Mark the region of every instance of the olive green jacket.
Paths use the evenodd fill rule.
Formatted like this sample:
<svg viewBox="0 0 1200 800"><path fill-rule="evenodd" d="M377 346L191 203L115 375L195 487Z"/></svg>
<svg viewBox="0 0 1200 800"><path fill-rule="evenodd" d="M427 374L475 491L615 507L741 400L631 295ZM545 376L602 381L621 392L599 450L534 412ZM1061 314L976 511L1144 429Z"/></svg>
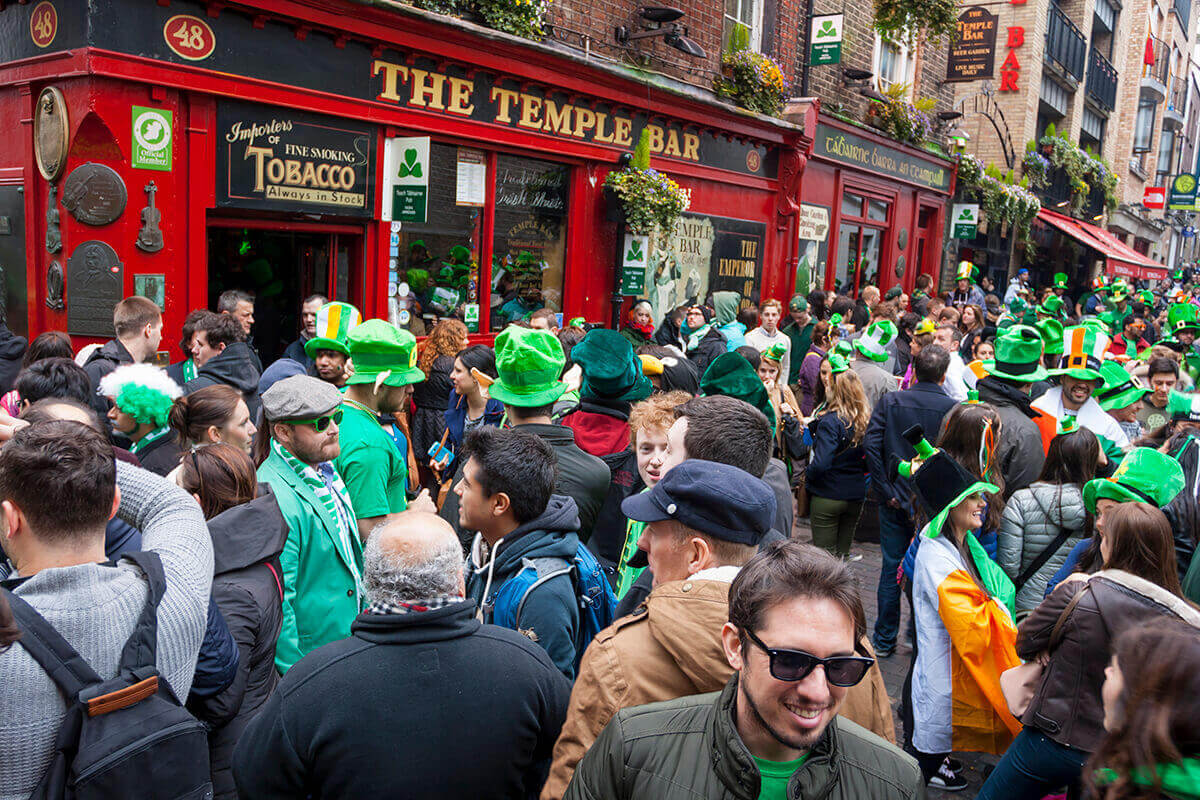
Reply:
<svg viewBox="0 0 1200 800"><path fill-rule="evenodd" d="M697 695L659 703L623 709L612 719L580 762L563 800L613 800L651 798L658 800L757 800L761 782L756 763L735 729L734 714L738 675L734 675L720 693ZM788 784L788 800L906 800L925 797L925 785L915 760L887 742L846 719L837 716Z"/></svg>

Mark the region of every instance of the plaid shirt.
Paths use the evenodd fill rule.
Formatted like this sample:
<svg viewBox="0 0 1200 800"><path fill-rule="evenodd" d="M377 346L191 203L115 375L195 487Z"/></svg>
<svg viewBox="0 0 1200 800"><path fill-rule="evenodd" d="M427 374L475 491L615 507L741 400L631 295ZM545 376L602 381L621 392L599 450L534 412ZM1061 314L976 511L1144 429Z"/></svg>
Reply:
<svg viewBox="0 0 1200 800"><path fill-rule="evenodd" d="M437 609L463 602L464 598L460 596L443 595L431 598L421 599L394 604L383 601L371 603L367 609L367 613L374 614L405 614L418 613Z"/></svg>

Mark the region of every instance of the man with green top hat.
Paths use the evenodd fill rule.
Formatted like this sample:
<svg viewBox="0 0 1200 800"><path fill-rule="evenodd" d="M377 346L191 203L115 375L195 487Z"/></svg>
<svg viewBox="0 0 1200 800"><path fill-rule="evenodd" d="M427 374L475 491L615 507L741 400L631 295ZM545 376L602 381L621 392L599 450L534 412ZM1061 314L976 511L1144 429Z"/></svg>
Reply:
<svg viewBox="0 0 1200 800"><path fill-rule="evenodd" d="M878 320L869 324L861 336L852 341L856 352L850 366L860 378L869 406L872 411L882 396L898 389L897 383L890 371L882 367L890 358L885 348L898 336L898 329L895 323L890 320Z"/></svg>
<svg viewBox="0 0 1200 800"><path fill-rule="evenodd" d="M1100 315L1109 326L1111 332L1115 335L1123 329L1125 318L1132 314L1132 308L1129 302L1129 297L1132 290L1128 283L1123 279L1117 279L1108 288L1108 300L1105 304L1105 312Z"/></svg>
<svg viewBox="0 0 1200 800"><path fill-rule="evenodd" d="M1160 342L1183 355L1183 367L1195 383L1200 376L1200 354L1195 345L1195 341L1200 332L1200 308L1190 302L1173 304L1168 307L1168 317L1167 326L1170 333Z"/></svg>
<svg viewBox="0 0 1200 800"><path fill-rule="evenodd" d="M1037 420L1042 417L1042 413L1032 408L1029 392L1034 382L1045 380L1048 374L1042 363L1043 349L1041 333L1034 327L1015 325L1002 332L995 341L995 358L981 364L986 374L977 384L980 400L995 407L1000 417L1003 434L997 447L996 456L1005 485L1006 497L1032 483L1039 475L1045 459L1045 453Z"/></svg>
<svg viewBox="0 0 1200 800"><path fill-rule="evenodd" d="M258 480L270 486L290 531L280 557L283 591L282 624L275 650L275 666L282 674L311 650L349 635L351 623L361 610L362 546L350 497L333 461L338 455L341 394L331 385L309 376L297 375L275 382L262 396L265 424L258 434L269 438L269 454L258 470Z"/></svg>
<svg viewBox="0 0 1200 800"><path fill-rule="evenodd" d="M349 351L347 341L349 331L362 322L361 313L353 305L339 301L324 304L316 313L315 334L304 345L304 352L313 362L316 377L339 388L345 385L350 371L348 367Z"/></svg>
<svg viewBox="0 0 1200 800"><path fill-rule="evenodd" d="M504 403L508 420L512 427L532 433L547 443L555 453L558 468L554 493L571 497L578 507L580 520L579 537L585 544L590 537L612 480L610 469L603 460L584 451L577 445L573 429L552 423L553 406L567 388L559 380L566 358L558 338L548 332L510 325L496 337L495 343L497 378L489 388L489 396ZM452 492L440 514L457 526L457 503Z"/></svg>
<svg viewBox="0 0 1200 800"><path fill-rule="evenodd" d="M1129 374L1123 366L1114 360L1107 360L1102 363L1100 370L1103 382L1095 396L1102 409L1115 420L1131 441L1141 436L1142 432L1139 416L1143 406L1143 399L1152 391L1142 385L1137 378Z"/></svg>
<svg viewBox="0 0 1200 800"><path fill-rule="evenodd" d="M1053 387L1032 403L1033 408L1058 421L1067 416L1074 416L1079 426L1087 428L1096 434L1109 458L1118 461L1131 442L1115 419L1107 414L1092 395L1101 385L1104 378L1101 367L1110 340L1106 335L1086 326L1073 326L1064 330L1064 354L1059 368L1051 371L1050 375L1059 377L1059 386Z"/></svg>
<svg viewBox="0 0 1200 800"><path fill-rule="evenodd" d="M1036 316L1039 321L1047 318L1060 320L1066 317L1065 305L1061 298L1052 294L1046 297L1040 305L1035 308Z"/></svg>
<svg viewBox="0 0 1200 800"><path fill-rule="evenodd" d="M1070 298L1066 293L1069 288L1067 274L1060 272L1054 274L1051 286L1054 295L1060 298L1063 302L1068 314L1073 311L1075 307Z"/></svg>
<svg viewBox="0 0 1200 800"><path fill-rule="evenodd" d="M380 418L394 416L404 410L412 393L412 385L425 379L417 365L416 339L410 333L382 320L365 321L348 332L347 344L355 369L347 384L342 405L339 439L340 452L334 463L344 480L356 514L358 536L365 542L370 532L390 515L402 512L409 506L406 495L411 459L409 437L400 432L385 430ZM412 507L431 512L437 510L424 489Z"/></svg>
<svg viewBox="0 0 1200 800"><path fill-rule="evenodd" d="M950 304L960 310L967 305L974 305L982 308L986 299L983 292L976 283L976 268L970 261L964 260L958 263L956 271L956 290L950 294Z"/></svg>

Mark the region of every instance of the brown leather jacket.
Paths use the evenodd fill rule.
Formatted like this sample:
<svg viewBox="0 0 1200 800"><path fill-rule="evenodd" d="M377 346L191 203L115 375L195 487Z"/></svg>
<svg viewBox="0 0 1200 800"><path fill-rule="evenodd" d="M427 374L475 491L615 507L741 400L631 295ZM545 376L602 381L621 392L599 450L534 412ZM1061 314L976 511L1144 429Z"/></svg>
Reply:
<svg viewBox="0 0 1200 800"><path fill-rule="evenodd" d="M1018 655L1028 662L1047 650L1055 624L1076 593L1085 592L1062 625L1058 644L1051 652L1038 689L1021 721L1037 729L1058 743L1092 753L1104 735L1101 689L1115 639L1125 630L1163 615L1178 617L1200 627L1200 611L1155 584L1124 572L1111 570L1098 573L1085 580L1077 575L1065 580L1019 626L1016 647Z"/></svg>
<svg viewBox="0 0 1200 800"><path fill-rule="evenodd" d="M577 764L608 722L623 708L721 690L734 671L725 658L720 632L728 617L728 581L690 579L657 586L633 614L622 618L596 636L585 652L570 700L567 717L553 752L553 762L540 800L558 800L563 797ZM877 665L860 684L849 691L840 714L893 743L895 739L891 703ZM869 644L863 639L864 650L869 653Z"/></svg>

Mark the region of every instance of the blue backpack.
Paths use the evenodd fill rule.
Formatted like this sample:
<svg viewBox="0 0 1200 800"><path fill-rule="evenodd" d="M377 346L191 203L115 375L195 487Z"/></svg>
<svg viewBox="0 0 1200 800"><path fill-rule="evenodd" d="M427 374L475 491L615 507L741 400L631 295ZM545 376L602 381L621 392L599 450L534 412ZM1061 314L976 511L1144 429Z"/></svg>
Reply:
<svg viewBox="0 0 1200 800"><path fill-rule="evenodd" d="M504 585L502 592L506 597L496 596L495 609L501 617L505 617L504 608L514 596L511 591L521 589L510 626L508 620L492 619L496 623L519 630L522 611L531 592L543 584L561 575L570 575L578 605L579 622L576 635L574 667L577 674L585 649L595 636L614 621L617 599L600 563L586 545L580 543L573 559L569 561L563 558L549 557L526 559L524 568Z"/></svg>

